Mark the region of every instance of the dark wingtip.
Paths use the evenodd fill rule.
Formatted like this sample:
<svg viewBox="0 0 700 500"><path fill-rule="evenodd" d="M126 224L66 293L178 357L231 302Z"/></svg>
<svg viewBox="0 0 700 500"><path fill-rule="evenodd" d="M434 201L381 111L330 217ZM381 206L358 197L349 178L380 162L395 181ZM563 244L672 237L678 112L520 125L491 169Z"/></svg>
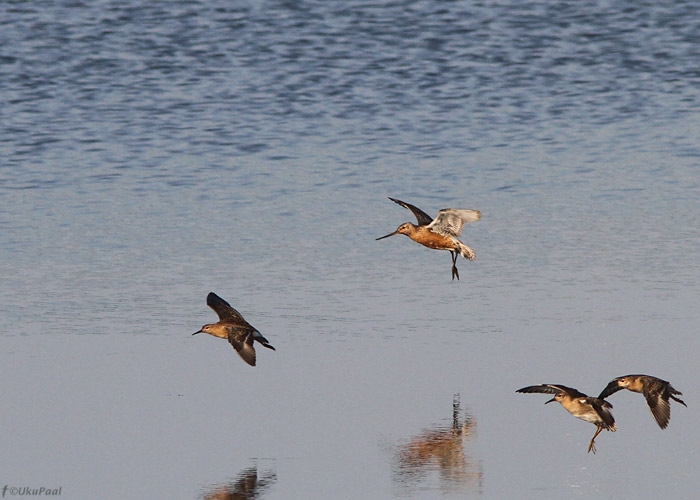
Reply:
<svg viewBox="0 0 700 500"><path fill-rule="evenodd" d="M604 399L615 393L622 389L619 385L616 378L608 383L598 396L598 399Z"/></svg>

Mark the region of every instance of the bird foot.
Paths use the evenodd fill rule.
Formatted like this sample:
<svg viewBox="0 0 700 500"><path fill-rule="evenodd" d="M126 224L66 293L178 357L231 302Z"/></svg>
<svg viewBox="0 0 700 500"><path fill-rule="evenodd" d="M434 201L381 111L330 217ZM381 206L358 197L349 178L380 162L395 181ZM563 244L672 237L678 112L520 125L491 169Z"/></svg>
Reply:
<svg viewBox="0 0 700 500"><path fill-rule="evenodd" d="M590 444L589 442L588 453L589 453L592 451L595 455L596 451L596 449L595 445L594 440L591 440Z"/></svg>
<svg viewBox="0 0 700 500"><path fill-rule="evenodd" d="M457 267L453 265L452 270L452 280L456 279L454 278L456 277L459 282L459 275Z"/></svg>

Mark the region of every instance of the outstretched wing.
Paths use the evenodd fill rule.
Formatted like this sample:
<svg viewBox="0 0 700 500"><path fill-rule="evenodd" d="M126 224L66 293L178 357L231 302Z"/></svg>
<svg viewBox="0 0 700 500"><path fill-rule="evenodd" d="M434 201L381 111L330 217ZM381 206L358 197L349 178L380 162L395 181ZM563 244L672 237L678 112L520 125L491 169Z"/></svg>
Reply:
<svg viewBox="0 0 700 500"><path fill-rule="evenodd" d="M615 421L613 416L609 410L614 407L608 402L602 399L593 397L588 397L584 400L592 406L603 421L607 429L614 432L616 430Z"/></svg>
<svg viewBox="0 0 700 500"><path fill-rule="evenodd" d="M460 235L463 227L466 223L476 221L481 218L481 214L478 210L452 209L441 209L434 220L429 224L428 228L440 234L457 237Z"/></svg>
<svg viewBox="0 0 700 500"><path fill-rule="evenodd" d="M418 225L426 225L430 224L434 220L430 216L418 208L413 205L407 203L400 200L389 197L390 200L400 205L405 208L409 209L414 215L417 219Z"/></svg>
<svg viewBox="0 0 700 500"><path fill-rule="evenodd" d="M253 345L254 339L252 330L248 330L237 328L229 328L228 339L231 344L244 361L251 366L255 366L256 362L256 354Z"/></svg>
<svg viewBox="0 0 700 500"><path fill-rule="evenodd" d="M220 320L233 320L247 324L241 314L236 310L226 301L212 292L210 292L207 297L207 305L213 309L218 315Z"/></svg>
<svg viewBox="0 0 700 500"><path fill-rule="evenodd" d="M540 385L528 386L517 390L516 392L521 393L537 393L556 394L560 392L564 392L572 397L581 397L586 398L587 396L576 389L561 385L553 384L544 384Z"/></svg>
<svg viewBox="0 0 700 500"><path fill-rule="evenodd" d="M624 388L618 385L617 379L614 379L608 383L608 384L598 396L599 399L604 399L613 394L623 389Z"/></svg>
<svg viewBox="0 0 700 500"><path fill-rule="evenodd" d="M659 426L663 429L667 427L670 419L670 405L667 398L663 398L662 394L655 390L648 390L644 389L643 394L652 413Z"/></svg>

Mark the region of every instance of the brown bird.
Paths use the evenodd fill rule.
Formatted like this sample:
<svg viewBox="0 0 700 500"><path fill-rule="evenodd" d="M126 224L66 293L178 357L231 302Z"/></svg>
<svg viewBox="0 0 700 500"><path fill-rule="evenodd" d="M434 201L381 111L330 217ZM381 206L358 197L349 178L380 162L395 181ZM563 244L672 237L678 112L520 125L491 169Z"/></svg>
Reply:
<svg viewBox="0 0 700 500"><path fill-rule="evenodd" d="M599 433L604 429L614 432L616 429L615 421L610 411L613 405L602 399L588 396L575 389L561 385L549 384L530 386L517 390L518 393L541 393L554 394L554 397L546 402L545 404L555 401L559 402L569 413L578 418L596 425L597 429L589 443L588 452L597 453L594 442Z"/></svg>
<svg viewBox="0 0 700 500"><path fill-rule="evenodd" d="M212 324L206 324L198 331L192 334L205 333L221 338L227 339L245 362L252 366L256 365L256 355L254 347L254 341L257 341L265 347L274 350L275 349L260 332L246 321L239 312L234 309L229 303L212 292L207 295L207 304L216 312L219 317L219 322Z"/></svg>
<svg viewBox="0 0 700 500"><path fill-rule="evenodd" d="M618 391L624 389L643 394L650 409L656 421L661 429L665 429L668 425L670 418L670 408L669 399L672 399L687 407L685 402L674 396L683 394L678 391L668 382L652 376L644 375L627 375L613 379L600 394L598 398L605 398Z"/></svg>
<svg viewBox="0 0 700 500"><path fill-rule="evenodd" d="M414 241L432 249L449 250L452 257L452 280L456 277L459 281L459 274L456 265L457 256L461 255L468 260L474 260L476 256L474 251L458 239L465 223L477 221L481 218L481 213L477 210L455 209L448 208L440 210L434 220L419 208L397 199L388 198L392 201L410 210L416 217L418 225L407 222L402 224L393 232L376 239L380 240L398 234L404 234Z"/></svg>

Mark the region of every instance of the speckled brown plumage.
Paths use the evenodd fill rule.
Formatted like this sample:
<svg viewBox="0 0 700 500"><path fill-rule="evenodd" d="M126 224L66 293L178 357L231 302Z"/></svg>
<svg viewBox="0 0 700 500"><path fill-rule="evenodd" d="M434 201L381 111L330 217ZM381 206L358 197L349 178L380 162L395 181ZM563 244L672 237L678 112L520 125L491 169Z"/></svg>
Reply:
<svg viewBox="0 0 700 500"><path fill-rule="evenodd" d="M236 310L226 301L211 291L207 297L207 304L216 312L219 317L219 322L212 324L206 324L198 331L192 334L205 333L221 338L226 338L245 362L252 366L256 366L256 353L254 347L254 341L257 341L265 347L274 350L275 349L260 332L245 320L240 313Z"/></svg>
<svg viewBox="0 0 700 500"><path fill-rule="evenodd" d="M643 394L652 413L656 421L661 429L666 429L670 420L670 398L687 407L684 401L675 396L683 394L678 391L668 382L659 378L647 375L627 375L613 379L598 396L601 398L605 398L618 391L624 389Z"/></svg>
<svg viewBox="0 0 700 500"><path fill-rule="evenodd" d="M616 431L616 426L614 418L610 411L612 405L601 398L590 397L576 389L561 385L553 384L541 384L543 385L528 386L515 391L521 393L539 393L554 394L554 397L546 402L545 404L555 401L559 402L569 413L578 418L594 424L597 428L595 433L589 443L588 452L596 453L595 443L595 439L602 430L605 429L612 432Z"/></svg>

